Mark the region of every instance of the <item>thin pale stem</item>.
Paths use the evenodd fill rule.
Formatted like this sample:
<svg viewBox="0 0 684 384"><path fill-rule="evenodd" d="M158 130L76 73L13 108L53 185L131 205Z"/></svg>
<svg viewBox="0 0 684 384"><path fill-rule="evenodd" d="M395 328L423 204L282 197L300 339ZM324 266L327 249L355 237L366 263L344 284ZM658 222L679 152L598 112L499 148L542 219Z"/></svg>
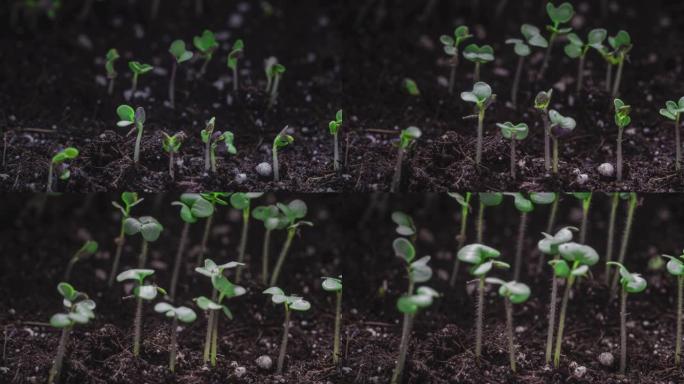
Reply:
<svg viewBox="0 0 684 384"><path fill-rule="evenodd" d="M606 92L611 92L612 78L613 64L609 63L607 64L606 77L606 89L605 87Z"/></svg>
<svg viewBox="0 0 684 384"><path fill-rule="evenodd" d="M211 169L211 134L205 144L205 172L209 172Z"/></svg>
<svg viewBox="0 0 684 384"><path fill-rule="evenodd" d="M460 232L457 239L458 243L456 251L457 252L464 246L466 239L467 228L467 224L468 208L464 208L461 212ZM460 261L456 256L453 268L449 283L451 287L454 287L456 282L460 266Z"/></svg>
<svg viewBox="0 0 684 384"><path fill-rule="evenodd" d="M545 52L544 60L541 68L538 75L538 79L542 79L543 78L548 67L549 66L552 49L556 37L556 33L552 33L550 37L548 42L548 46Z"/></svg>
<svg viewBox="0 0 684 384"><path fill-rule="evenodd" d="M138 268L143 269L141 268L145 268L146 263L147 259L148 249L148 243L147 241L143 239L141 252L140 253L138 263Z"/></svg>
<svg viewBox="0 0 684 384"><path fill-rule="evenodd" d="M342 291L338 291L336 295L336 304L335 327L334 332L333 355L333 361L335 365L339 365L340 355L340 334L341 330L342 308Z"/></svg>
<svg viewBox="0 0 684 384"><path fill-rule="evenodd" d="M206 365L210 360L211 342L211 337L213 332L213 328L214 310L209 310L207 318L207 331L205 337L205 341L203 355L203 361Z"/></svg>
<svg viewBox="0 0 684 384"><path fill-rule="evenodd" d="M51 193L53 190L52 186L53 184L53 169L54 167L52 163L49 164L48 176L47 187L46 189L48 193Z"/></svg>
<svg viewBox="0 0 684 384"><path fill-rule="evenodd" d="M281 77L280 75L276 75L273 84L271 91L271 93L269 103L269 108L276 104L278 95L278 90Z"/></svg>
<svg viewBox="0 0 684 384"><path fill-rule="evenodd" d="M584 54L580 56L578 67L577 84L576 90L576 94L579 96L582 90L583 86L584 72L585 60L585 56Z"/></svg>
<svg viewBox="0 0 684 384"><path fill-rule="evenodd" d="M554 137L553 138L553 166L552 171L554 175L558 175L558 139Z"/></svg>
<svg viewBox="0 0 684 384"><path fill-rule="evenodd" d="M679 171L681 170L681 160L682 156L681 152L680 125L680 114L677 114L675 124L675 130L676 142L675 140L676 148L676 170Z"/></svg>
<svg viewBox="0 0 684 384"><path fill-rule="evenodd" d="M476 151L476 164L480 166L482 156L483 138L483 125L485 114L485 110L483 106L479 111L478 116L477 146Z"/></svg>
<svg viewBox="0 0 684 384"><path fill-rule="evenodd" d="M269 261L270 241L271 234L272 230L268 228L265 233L262 251L262 272L261 276L263 285L266 285L268 281L269 270L268 265Z"/></svg>
<svg viewBox="0 0 684 384"><path fill-rule="evenodd" d="M110 287L112 286L119 269L120 260L122 252L125 242L125 236L123 224L123 218L121 223L119 236L115 240L116 245L116 249L112 267L109 278L108 285Z"/></svg>
<svg viewBox="0 0 684 384"><path fill-rule="evenodd" d="M270 284L271 286L275 286L276 284L283 264L289 251L289 249L296 233L296 229L291 227L288 231L287 237L276 263L274 267L273 273L271 277Z"/></svg>
<svg viewBox="0 0 684 384"><path fill-rule="evenodd" d="M633 219L637 203L636 198L630 197L628 203L628 209L626 221L621 240L620 248L618 258L618 262L623 265L629 243L629 239L633 222ZM612 282L611 287L611 299L615 296L618 284L619 273L614 273Z"/></svg>
<svg viewBox="0 0 684 384"><path fill-rule="evenodd" d="M138 357L140 353L141 334L142 322L142 317L143 299L139 297L137 299L135 316L134 321L134 333L133 356Z"/></svg>
<svg viewBox="0 0 684 384"><path fill-rule="evenodd" d="M115 80L114 78L110 78L109 80L108 87L108 95L112 95L113 93Z"/></svg>
<svg viewBox="0 0 684 384"><path fill-rule="evenodd" d="M404 367L409 345L411 331L413 323L413 315L409 314L404 314L403 324L402 329L402 333L400 345L399 355L395 369L391 380L391 384L397 384L401 382Z"/></svg>
<svg viewBox="0 0 684 384"><path fill-rule="evenodd" d="M618 96L623 72L624 62L624 55L623 55L618 66L618 68L614 84L613 85L612 97L615 98Z"/></svg>
<svg viewBox="0 0 684 384"><path fill-rule="evenodd" d="M398 149L397 161L395 167L395 172L392 181L391 188L390 192L394 193L398 191L401 183L401 173L403 165L403 160L405 151L402 147Z"/></svg>
<svg viewBox="0 0 684 384"><path fill-rule="evenodd" d="M283 334L277 364L277 369L276 374L280 375L283 371L284 362L286 354L287 345L290 326L290 310L285 303L285 319L283 327Z"/></svg>
<svg viewBox="0 0 684 384"><path fill-rule="evenodd" d="M574 276L570 276L566 284L565 290L562 301L557 334L554 357L554 367L558 368L560 361L561 350L562 344L565 321L566 313L567 309L567 305L569 298L572 285L574 280Z"/></svg>
<svg viewBox="0 0 684 384"><path fill-rule="evenodd" d="M484 214L485 206L482 202L480 202L479 206L477 222L476 229L476 237L477 243L481 244L483 239Z"/></svg>
<svg viewBox="0 0 684 384"><path fill-rule="evenodd" d="M545 356L545 361L548 365L551 361L553 346L553 338L555 329L556 311L557 306L558 286L558 281L555 275L553 273L551 284L551 295L549 305L549 309L548 324L546 345ZM558 260L559 258L557 254L554 258L554 260Z"/></svg>
<svg viewBox="0 0 684 384"><path fill-rule="evenodd" d="M73 268L73 267L78 260L79 259L75 256L68 262L66 270L65 269L64 280L65 282L69 282L70 280Z"/></svg>
<svg viewBox="0 0 684 384"><path fill-rule="evenodd" d="M586 201L582 200L582 217L580 229L580 235L579 240L580 244L586 244L586 237L588 226L588 220L589 212L591 205L592 196L591 193L589 197Z"/></svg>
<svg viewBox="0 0 684 384"><path fill-rule="evenodd" d="M174 60L172 68L169 86L169 99L171 108L174 109L175 107L175 85L177 70L177 62Z"/></svg>
<svg viewBox="0 0 684 384"><path fill-rule="evenodd" d="M527 225L528 217L526 212L522 212L520 216L520 220L519 227L516 250L515 258L514 273L514 281L519 281L521 268L522 264L522 257L523 245L525 238L525 234Z"/></svg>
<svg viewBox="0 0 684 384"><path fill-rule="evenodd" d="M677 276L677 318L676 331L675 354L675 364L678 368L680 366L681 358L681 351L682 329L682 319L684 295L684 276Z"/></svg>
<svg viewBox="0 0 684 384"><path fill-rule="evenodd" d="M624 128L618 128L617 147L617 181L622 182L623 170L622 146L623 129Z"/></svg>
<svg viewBox="0 0 684 384"><path fill-rule="evenodd" d="M517 97L519 85L525 58L524 56L519 56L517 67L513 84L511 92L511 100L513 105L516 106L517 104Z"/></svg>
<svg viewBox="0 0 684 384"><path fill-rule="evenodd" d="M622 291L620 309L620 348L620 373L624 375L626 367L627 336L626 333L626 303L628 294L623 288Z"/></svg>
<svg viewBox="0 0 684 384"><path fill-rule="evenodd" d="M606 257L605 255L606 262L611 262L613 254L614 242L615 224L617 213L617 209L619 205L619 193L613 192L611 200L611 208L609 220L609 224L607 240L606 251ZM610 283L611 269L606 265L605 269L604 278L604 282L606 286Z"/></svg>
<svg viewBox="0 0 684 384"><path fill-rule="evenodd" d="M131 94L131 98L135 98L135 94L137 90L138 76L137 72L133 74L132 83Z"/></svg>
<svg viewBox="0 0 684 384"><path fill-rule="evenodd" d="M560 197L561 196L557 193L555 198L551 206L547 223L546 232L550 234L551 234L555 226L556 217L559 204Z"/></svg>
<svg viewBox="0 0 684 384"><path fill-rule="evenodd" d="M140 156L140 150L143 132L143 127L141 124L138 126L137 133L134 151L134 164L138 164Z"/></svg>
<svg viewBox="0 0 684 384"><path fill-rule="evenodd" d="M478 62L475 63L474 74L474 82L479 82L480 80L480 68L481 64Z"/></svg>
<svg viewBox="0 0 684 384"><path fill-rule="evenodd" d="M515 150L516 144L516 139L513 137L511 141L511 147L510 164L510 168L511 178L515 179L516 177L516 148Z"/></svg>
<svg viewBox="0 0 684 384"><path fill-rule="evenodd" d="M216 174L217 170L216 163L216 157L215 148L212 144L212 146L210 150L210 169L212 174Z"/></svg>
<svg viewBox="0 0 684 384"><path fill-rule="evenodd" d="M204 258L207 251L207 246L213 220L213 215L207 218L205 222L205 226L201 244L200 253L198 258L198 262L197 267L201 267L204 261Z"/></svg>
<svg viewBox="0 0 684 384"><path fill-rule="evenodd" d="M551 170L551 147L550 143L551 139L550 132L550 125L548 116L544 110L542 117L544 128L545 135L544 142L544 151L545 167L546 171Z"/></svg>
<svg viewBox="0 0 684 384"><path fill-rule="evenodd" d="M212 332L211 345L211 366L216 368L217 362L218 336L218 327L220 318L220 314L218 311L214 311L213 318L213 322L212 326L213 328Z"/></svg>
<svg viewBox="0 0 684 384"><path fill-rule="evenodd" d="M205 73L209 63L211 61L212 57L211 55L207 55L205 58L205 60L198 75L198 77L202 77Z"/></svg>
<svg viewBox="0 0 684 384"><path fill-rule="evenodd" d="M169 153L169 174L172 180L176 179L175 178L174 165L174 153L173 151Z"/></svg>
<svg viewBox="0 0 684 384"><path fill-rule="evenodd" d="M61 375L62 367L72 327L69 326L62 329L61 335L56 356L52 367L49 373L48 384L58 383Z"/></svg>
<svg viewBox="0 0 684 384"><path fill-rule="evenodd" d="M190 225L191 224L185 221L183 228L177 251L175 259L174 266L171 283L169 291L169 297L171 302L174 302L181 264L182 264L183 253L184 253L188 236Z"/></svg>
<svg viewBox="0 0 684 384"><path fill-rule="evenodd" d="M334 145L334 169L336 172L339 171L339 154L338 135L336 134L333 135Z"/></svg>
<svg viewBox="0 0 684 384"><path fill-rule="evenodd" d="M482 343L484 307L484 297L485 281L484 277L480 277L478 281L478 293L476 321L476 338L475 353L478 363L481 356L482 348Z"/></svg>
<svg viewBox="0 0 684 384"><path fill-rule="evenodd" d="M242 211L243 215L243 225L238 251L238 263L244 263L246 247L248 238L249 226L250 208L248 207ZM239 265L236 271L236 283L240 283L243 266Z"/></svg>
<svg viewBox="0 0 684 384"><path fill-rule="evenodd" d="M237 64L233 69L233 89L235 93L237 93L239 89L239 80Z"/></svg>
<svg viewBox="0 0 684 384"><path fill-rule="evenodd" d="M272 156L274 181L278 182L280 181L279 168L278 158L277 147L273 145Z"/></svg>
<svg viewBox="0 0 684 384"><path fill-rule="evenodd" d="M513 328L513 311L512 304L509 299L505 299L505 305L507 324L508 346L509 352L510 366L512 371L516 373L516 362L515 353L516 355L515 346Z"/></svg>
<svg viewBox="0 0 684 384"><path fill-rule="evenodd" d="M171 335L171 339L169 349L170 347L169 367L171 372L175 371L176 358L177 350L177 332L178 322L177 317L174 316L172 324Z"/></svg>

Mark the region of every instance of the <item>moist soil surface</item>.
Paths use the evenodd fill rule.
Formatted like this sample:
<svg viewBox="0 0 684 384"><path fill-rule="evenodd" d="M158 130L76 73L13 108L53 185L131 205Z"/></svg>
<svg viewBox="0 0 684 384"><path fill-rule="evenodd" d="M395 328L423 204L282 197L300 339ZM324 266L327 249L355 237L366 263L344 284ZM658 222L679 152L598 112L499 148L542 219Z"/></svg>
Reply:
<svg viewBox="0 0 684 384"><path fill-rule="evenodd" d="M0 190L45 190L49 160L61 149L72 145L80 150L80 156L70 164L71 178L56 185L56 190L79 192L121 190L153 191L234 189L242 190L337 191L354 189L357 181L357 135L342 128L340 135L340 151L345 169L337 175L332 166L333 140L327 125L341 107L340 46L336 3L311 0L289 2L277 0L272 2L226 1L205 1L205 13L196 17L193 1L162 2L158 19L150 20L150 2L95 2L89 18L78 20L81 2L67 2L54 21L38 14L35 21L19 12L14 26L5 21L1 26L0 50L5 53L0 70L0 126L2 132L3 159L0 170ZM203 60L196 54L193 60L180 65L176 82L176 109L171 109L168 103L168 88L173 59L167 50L173 40L183 39L191 51L197 51L191 41L205 29L215 32L220 45L203 76L198 76ZM234 132L237 155L228 155L224 149L218 149L218 174L208 175L204 170L204 147L199 134L211 117L216 117L216 130ZM134 134L128 134L129 129L117 127L116 107L123 103L145 108L147 114L139 165L133 164ZM271 146L274 138L286 125L295 139L292 145L280 151L281 179L279 183L258 175L255 169L260 162L271 162ZM268 107L264 61L274 55L287 69L280 84L278 102L272 109ZM175 180L168 173L168 156L162 149L162 133L185 132L186 138L177 156ZM240 90L234 95L232 72L226 67L226 57L234 41L239 38L245 41L245 54L239 63ZM127 64L131 59L154 65L154 72L140 76L137 97L127 101L125 97L131 86L131 74ZM109 48L116 48L122 57L114 64L118 73L113 95L107 95L104 57ZM10 21L10 5L0 8L0 19Z"/></svg>
<svg viewBox="0 0 684 384"><path fill-rule="evenodd" d="M397 151L394 145L402 129L415 125L424 132L405 161L401 189L410 191L481 190L585 190L680 191L684 189L684 178L675 169L675 125L658 114L668 100L678 100L684 93L682 77L683 26L675 21L684 17L684 6L681 2L659 1L609 1L606 13L601 10L601 1L572 1L577 13L571 25L584 41L592 28L606 28L612 37L622 28L630 33L634 47L625 66L620 97L632 106L632 122L626 130L623 143L624 163L624 182L598 173L598 165L607 162L615 165L617 130L614 120L611 94L605 90L606 63L594 50L588 52L583 90L579 96L575 93L578 63L564 55L565 39L554 44L549 68L541 81L536 80L543 58L544 50L534 49L523 70L517 105L511 105L511 89L518 59L511 46L504 43L506 39L520 37L520 25L530 23L543 29L549 22L542 1L509 1L501 16L496 16L497 1L366 1L348 13L346 25L354 25L353 33L345 34L343 63L344 101L350 127L361 134L362 159L361 185L380 190L388 190L395 167ZM461 101L460 92L472 90L474 65L461 57L453 96L448 93L449 64L439 39L442 34L451 35L458 25L468 25L474 37L463 44L460 49L471 43L493 45L496 61L482 65L481 80L490 84L498 99L486 112L482 165L474 165L477 119L462 119L473 114L474 105ZM553 178L544 168L544 135L540 114L533 108L535 94L553 88L554 94L550 108L577 119L577 128L560 142L560 174ZM507 121L528 123L531 135L517 146L518 171L515 180L509 174L510 154L509 140L503 139L496 124ZM405 77L415 80L420 91L419 97L409 96L401 87ZM587 175L585 182L577 178L579 174Z"/></svg>

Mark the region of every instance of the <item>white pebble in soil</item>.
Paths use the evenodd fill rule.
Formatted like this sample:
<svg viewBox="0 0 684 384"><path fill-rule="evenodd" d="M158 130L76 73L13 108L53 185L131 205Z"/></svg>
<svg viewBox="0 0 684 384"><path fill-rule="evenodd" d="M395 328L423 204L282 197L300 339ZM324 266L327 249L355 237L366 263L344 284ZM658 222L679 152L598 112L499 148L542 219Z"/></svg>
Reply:
<svg viewBox="0 0 684 384"><path fill-rule="evenodd" d="M615 170L612 164L610 163L603 163L598 167L598 171L601 176L608 177L612 177L614 174Z"/></svg>
<svg viewBox="0 0 684 384"><path fill-rule="evenodd" d="M260 369L269 371L272 368L273 362L271 358L267 355L262 355L257 358L255 362Z"/></svg>
<svg viewBox="0 0 684 384"><path fill-rule="evenodd" d="M261 176L267 178L265 177L270 177L272 173L272 168L270 164L266 162L262 162L256 166L256 172Z"/></svg>
<svg viewBox="0 0 684 384"><path fill-rule="evenodd" d="M599 361L603 366L610 367L613 365L614 361L614 357L612 353L608 352L603 352L598 356Z"/></svg>

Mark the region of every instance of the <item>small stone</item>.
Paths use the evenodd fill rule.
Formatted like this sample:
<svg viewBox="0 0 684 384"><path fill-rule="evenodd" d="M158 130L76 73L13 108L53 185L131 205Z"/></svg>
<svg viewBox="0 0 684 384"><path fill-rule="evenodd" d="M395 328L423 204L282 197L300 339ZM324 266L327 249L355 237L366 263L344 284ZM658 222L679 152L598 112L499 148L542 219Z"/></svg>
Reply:
<svg viewBox="0 0 684 384"><path fill-rule="evenodd" d="M265 370L270 370L272 367L273 363L271 358L267 355L261 355L263 356L259 356L256 360L256 363L259 368Z"/></svg>
<svg viewBox="0 0 684 384"><path fill-rule="evenodd" d="M599 361L603 366L610 367L613 365L614 361L614 357L612 353L608 352L604 352L599 355Z"/></svg>
<svg viewBox="0 0 684 384"><path fill-rule="evenodd" d="M242 377L247 372L246 368L242 366L239 366L235 368L235 376L238 378Z"/></svg>
<svg viewBox="0 0 684 384"><path fill-rule="evenodd" d="M256 172L261 176L266 178L271 176L272 172L272 168L270 164L266 162L262 162L256 166Z"/></svg>
<svg viewBox="0 0 684 384"><path fill-rule="evenodd" d="M581 378L586 374L587 370L588 369L584 366L578 366L574 369L573 374L573 376L576 378Z"/></svg>
<svg viewBox="0 0 684 384"><path fill-rule="evenodd" d="M238 173L235 178L235 181L239 184L243 184L247 179L247 175L244 173Z"/></svg>
<svg viewBox="0 0 684 384"><path fill-rule="evenodd" d="M588 180L588 175L586 174L578 174L576 180L579 185L584 185Z"/></svg>
<svg viewBox="0 0 684 384"><path fill-rule="evenodd" d="M346 374L350 374L352 372L352 368L348 367L342 367L342 372Z"/></svg>
<svg viewBox="0 0 684 384"><path fill-rule="evenodd" d="M616 171L611 163L603 163L598 167L598 171L601 176L608 177L612 177Z"/></svg>

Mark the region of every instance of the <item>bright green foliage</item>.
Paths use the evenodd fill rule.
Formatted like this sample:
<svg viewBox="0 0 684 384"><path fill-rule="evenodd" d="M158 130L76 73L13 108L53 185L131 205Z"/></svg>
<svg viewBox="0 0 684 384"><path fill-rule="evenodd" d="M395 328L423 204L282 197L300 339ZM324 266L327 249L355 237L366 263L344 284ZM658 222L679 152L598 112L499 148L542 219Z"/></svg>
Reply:
<svg viewBox="0 0 684 384"><path fill-rule="evenodd" d="M431 256L425 256L417 260L415 260L416 253L413 245L407 238L396 238L393 242L393 248L396 256L403 260L406 264L406 267L409 274L410 282L411 287L415 283L420 283L428 281L432 276L433 272L430 266L426 264L431 260Z"/></svg>
<svg viewBox="0 0 684 384"><path fill-rule="evenodd" d="M74 326L76 324L86 324L95 317L94 312L96 305L94 301L89 299L86 294L78 291L71 285L65 282L60 282L57 287L58 291L63 298L63 304L67 313L59 313L52 316L50 320L50 326L61 329Z"/></svg>
<svg viewBox="0 0 684 384"><path fill-rule="evenodd" d="M405 150L409 148L417 139L421 137L422 133L420 129L414 126L411 126L401 131L400 135L400 139L398 144L399 148Z"/></svg>
<svg viewBox="0 0 684 384"><path fill-rule="evenodd" d="M467 102L475 103L479 110L482 111L486 110L492 99L492 90L490 86L486 83L482 82L478 82L474 84L472 91L464 92L461 93L461 99Z"/></svg>
<svg viewBox="0 0 684 384"><path fill-rule="evenodd" d="M308 311L311 307L310 303L299 296L293 295L286 295L283 290L278 287L274 286L263 291L263 294L271 295L271 301L275 304L283 304L287 310L303 311Z"/></svg>
<svg viewBox="0 0 684 384"><path fill-rule="evenodd" d="M570 22L575 14L573 6L568 2L566 2L557 7L550 2L548 2L546 8L547 13L553 25L547 25L546 29L555 35L567 34L572 31L572 28L561 28L561 25Z"/></svg>
<svg viewBox="0 0 684 384"><path fill-rule="evenodd" d="M79 155L79 151L73 147L68 147L55 154L51 161L51 166L54 167L58 166L66 161L75 159ZM61 167L61 170L59 174L59 179L65 180L70 177L70 173L69 169L65 167Z"/></svg>
<svg viewBox="0 0 684 384"><path fill-rule="evenodd" d="M137 193L133 192L123 192L121 195L121 199L123 206L116 201L112 201L112 205L121 211L124 219L129 217L131 208L139 204L145 199L139 198Z"/></svg>
<svg viewBox="0 0 684 384"><path fill-rule="evenodd" d="M144 108L140 107L134 110L130 105L120 105L117 109L117 114L120 120L116 125L120 127L126 127L134 125L137 133L134 151L134 163L138 164L140 153L140 148L146 115Z"/></svg>
<svg viewBox="0 0 684 384"><path fill-rule="evenodd" d="M493 284L500 285L498 292L500 296L506 298L515 304L519 304L523 303L528 300L531 293L530 287L525 284L514 281L506 282L498 278L489 277L484 280L488 283Z"/></svg>
<svg viewBox="0 0 684 384"><path fill-rule="evenodd" d="M202 55L206 61L210 61L214 53L219 46L218 42L216 41L214 33L209 30L204 30L202 35L193 37L193 43L195 47Z"/></svg>
<svg viewBox="0 0 684 384"><path fill-rule="evenodd" d="M283 148L293 143L294 141L294 137L288 134L286 129L290 127L285 127L285 129L280 132L274 139L273 144L273 148L277 148L278 149Z"/></svg>
<svg viewBox="0 0 684 384"><path fill-rule="evenodd" d="M153 242L158 239L164 227L154 218L150 216L143 216L137 219L130 217L125 219L123 224L124 232L128 235L134 235L140 233L144 240L148 242Z"/></svg>
<svg viewBox="0 0 684 384"><path fill-rule="evenodd" d="M661 256L669 259L666 265L667 270L671 275L679 277L684 276L684 251L678 258L668 255L663 255Z"/></svg>
<svg viewBox="0 0 684 384"><path fill-rule="evenodd" d="M268 66L266 70L267 79L271 82L274 82L275 79L280 76L286 72L286 68L285 66L277 62L272 65ZM270 83L273 84L275 83Z"/></svg>
<svg viewBox="0 0 684 384"><path fill-rule="evenodd" d="M77 250L71 258L69 262L65 273L64 280L69 282L72 270L74 265L81 260L90 256L96 253L99 246L97 242L92 240L88 240Z"/></svg>
<svg viewBox="0 0 684 384"><path fill-rule="evenodd" d="M269 108L273 106L276 102L278 95L278 90L279 86L282 76L286 71L286 67L276 61L278 60L272 57L272 60L267 60L266 66L267 86L266 91L268 92L270 89Z"/></svg>
<svg viewBox="0 0 684 384"><path fill-rule="evenodd" d="M261 206L255 207L252 213L252 217L264 223L264 227L268 230L282 229L286 227L288 223L284 216L281 215L279 210L277 206L273 205L267 206Z"/></svg>
<svg viewBox="0 0 684 384"><path fill-rule="evenodd" d="M197 317L196 313L191 309L187 307L183 306L175 307L168 303L164 302L160 302L155 305L154 310L159 313L165 314L166 317L171 318L175 318L179 321L185 323L191 323L195 321Z"/></svg>
<svg viewBox="0 0 684 384"><path fill-rule="evenodd" d="M166 133L167 132L162 132L163 136L162 144L164 152L171 153L178 153L182 144L183 139L185 138L185 134L183 132L179 132L171 136Z"/></svg>
<svg viewBox="0 0 684 384"><path fill-rule="evenodd" d="M237 267L242 264L237 262L232 261L224 264L218 265L211 259L204 259L204 267L196 267L194 271L198 273L213 280L219 276L222 276L224 270L228 269L232 269Z"/></svg>
<svg viewBox="0 0 684 384"><path fill-rule="evenodd" d="M244 50L244 43L242 39L237 39L234 43L228 56L227 60L227 64L228 68L235 70L237 69L239 59L242 58Z"/></svg>
<svg viewBox="0 0 684 384"><path fill-rule="evenodd" d="M472 62L480 64L486 63L494 61L494 49L489 45L478 46L477 44L472 43L465 47L463 54L466 59Z"/></svg>
<svg viewBox="0 0 684 384"><path fill-rule="evenodd" d="M330 133L333 135L337 135L342 125L342 109L338 110L335 116L335 120L329 122L329 125L328 125Z"/></svg>
<svg viewBox="0 0 684 384"><path fill-rule="evenodd" d="M154 69L154 67L148 64L137 62L139 61L129 61L128 63L129 69L133 72L135 77L148 73Z"/></svg>
<svg viewBox="0 0 684 384"><path fill-rule="evenodd" d="M506 40L506 44L513 44L516 55L524 57L529 56L532 51L530 46L544 48L548 47L548 42L546 38L541 35L540 29L533 25L527 24L523 24L521 27L521 32L524 38L525 39L520 39L514 38Z"/></svg>
<svg viewBox="0 0 684 384"><path fill-rule="evenodd" d="M502 136L507 139L512 140L516 140L520 141L525 139L528 135L529 131L528 125L524 123L514 124L510 122L504 123L497 123L497 125L501 130Z"/></svg>
<svg viewBox="0 0 684 384"><path fill-rule="evenodd" d="M465 246L460 250L458 252L457 257L461 261L472 265L470 272L474 277L483 277L494 268L505 269L511 268L509 264L496 260L501 255L499 251L486 245L474 243Z"/></svg>
<svg viewBox="0 0 684 384"><path fill-rule="evenodd" d="M586 276L590 266L594 265L598 262L599 257L595 250L589 246L572 242L567 242L557 246L562 259L549 261L549 264L553 267L555 276L561 278L568 278L571 276L577 277L582 276Z"/></svg>
<svg viewBox="0 0 684 384"><path fill-rule="evenodd" d="M214 212L214 205L202 197L202 195L194 193L185 193L180 196L180 201L174 201L171 205L180 206L180 216L183 221L187 223L196 223L199 219L211 216Z"/></svg>
<svg viewBox="0 0 684 384"><path fill-rule="evenodd" d="M619 269L620 277L620 283L624 291L628 293L639 293L644 291L647 287L647 283L645 279L639 274L635 273L631 273L620 263L611 261L605 264L615 266Z"/></svg>
<svg viewBox="0 0 684 384"><path fill-rule="evenodd" d="M402 83L405 90L409 95L414 96L420 96L420 91L416 83L413 79L407 78L405 78Z"/></svg>
<svg viewBox="0 0 684 384"><path fill-rule="evenodd" d="M107 77L110 79L116 78L118 74L114 67L115 61L119 59L120 55L116 49L112 48L107 52L106 57L105 68L107 73Z"/></svg>
<svg viewBox="0 0 684 384"><path fill-rule="evenodd" d="M627 105L620 99L614 99L615 113L615 122L618 127L622 129L629 125L631 122L630 114L631 110L631 106Z"/></svg>
<svg viewBox="0 0 684 384"><path fill-rule="evenodd" d="M660 109L660 114L665 117L673 121L678 121L682 113L684 113L684 97L681 97L678 102L672 101L666 101L666 108Z"/></svg>
<svg viewBox="0 0 684 384"><path fill-rule="evenodd" d="M549 91L540 91L535 98L535 109L542 110L540 111L545 112L547 111L549 106L552 99L553 91L553 89L549 89Z"/></svg>
<svg viewBox="0 0 684 384"><path fill-rule="evenodd" d="M503 193L497 192L482 192L478 194L479 200L484 206L488 207L497 206L501 204L503 200Z"/></svg>
<svg viewBox="0 0 684 384"><path fill-rule="evenodd" d="M608 62L614 65L617 65L625 59L626 55L633 47L631 37L628 32L621 30L614 36L608 37L608 42L610 47L612 51L607 50L605 46L603 51L604 57Z"/></svg>
<svg viewBox="0 0 684 384"><path fill-rule="evenodd" d="M401 296L397 301L396 306L399 311L404 314L415 315L419 310L424 309L432 305L434 298L438 298L440 294L429 286L422 286L417 288L415 294L405 295Z"/></svg>
<svg viewBox="0 0 684 384"><path fill-rule="evenodd" d="M178 64L180 64L189 60L193 58L193 52L187 50L185 42L182 40L176 40L172 42L169 51L173 56Z"/></svg>
<svg viewBox="0 0 684 384"><path fill-rule="evenodd" d="M534 205L532 201L524 196L522 193L510 193L514 198L514 204L517 210L522 213L528 213L534 211Z"/></svg>
<svg viewBox="0 0 684 384"><path fill-rule="evenodd" d="M137 284L132 294L137 298L149 301L154 300L159 293L166 294L166 290L151 284L145 284L145 279L155 273L155 271L150 269L132 269L120 273L116 278L119 283L128 280L132 280L138 283Z"/></svg>
<svg viewBox="0 0 684 384"><path fill-rule="evenodd" d="M397 224L396 232L402 236L412 236L416 234L416 229L415 225L411 216L403 212L399 211L392 212L391 218L394 223Z"/></svg>
<svg viewBox="0 0 684 384"><path fill-rule="evenodd" d="M572 241L573 237L573 232L577 232L578 228L568 226L564 227L557 231L555 235L552 235L542 232L543 237L538 243L538 248L543 254L555 256L561 254L558 247L562 244Z"/></svg>
<svg viewBox="0 0 684 384"><path fill-rule="evenodd" d="M567 56L574 59L584 57L590 48L593 48L600 52L605 48L603 44L607 37L607 30L601 28L591 30L588 35L586 44L576 33L571 33L567 34L568 42L564 49Z"/></svg>
<svg viewBox="0 0 684 384"><path fill-rule="evenodd" d="M466 40L472 37L467 26L458 26L454 31L454 36L442 35L440 38L440 40L443 45L444 52L448 55L453 57L458 55L458 50L461 43Z"/></svg>

